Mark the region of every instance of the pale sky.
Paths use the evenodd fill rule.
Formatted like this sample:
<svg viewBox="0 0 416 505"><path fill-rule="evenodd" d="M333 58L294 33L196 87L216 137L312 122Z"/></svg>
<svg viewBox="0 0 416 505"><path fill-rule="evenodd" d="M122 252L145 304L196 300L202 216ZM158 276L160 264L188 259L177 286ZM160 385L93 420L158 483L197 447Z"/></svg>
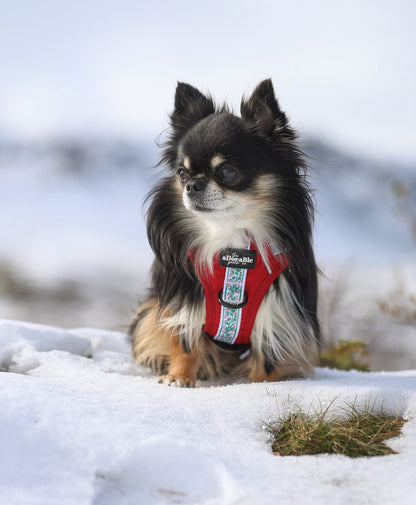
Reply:
<svg viewBox="0 0 416 505"><path fill-rule="evenodd" d="M237 112L242 93L248 94L261 79L271 76L281 105L297 128L306 135L321 135L340 147L386 160L410 161L416 164L416 0L339 0L284 0L214 0L210 1L184 0L149 2L132 0L0 0L0 136L31 138L114 135L131 139L154 138L167 126L167 114L172 108L174 91L177 81L184 81L211 93L220 101L227 100Z"/></svg>

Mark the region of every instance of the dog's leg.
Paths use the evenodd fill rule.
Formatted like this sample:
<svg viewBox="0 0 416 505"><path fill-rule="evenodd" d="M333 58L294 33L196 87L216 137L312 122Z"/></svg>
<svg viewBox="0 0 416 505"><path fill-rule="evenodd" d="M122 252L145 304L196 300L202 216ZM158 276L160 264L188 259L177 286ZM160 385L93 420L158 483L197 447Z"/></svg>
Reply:
<svg viewBox="0 0 416 505"><path fill-rule="evenodd" d="M138 365L151 366L154 372L158 374L165 373L161 378L160 382L181 387L194 387L199 364L199 354L196 343L191 350L184 349L177 334L166 328L160 323L158 316L158 304L156 299L150 299L140 307L130 326L130 333L133 343L133 353ZM166 311L165 316L169 315Z"/></svg>
<svg viewBox="0 0 416 505"><path fill-rule="evenodd" d="M300 362L290 361L276 364L274 366L269 363L263 358L261 359L253 359L252 367L249 376L250 381L255 382L272 382L291 379L308 376L312 375L313 369L310 364L304 361Z"/></svg>
<svg viewBox="0 0 416 505"><path fill-rule="evenodd" d="M263 381L271 382L278 381L279 377L277 373L277 369L274 367L269 368L265 366L264 359L253 359L251 369L249 376L249 380L252 382L265 382Z"/></svg>
<svg viewBox="0 0 416 505"><path fill-rule="evenodd" d="M168 373L161 378L159 382L180 387L194 387L197 372L199 365L199 355L196 344L190 352L186 352L180 342L178 337L172 337L171 348L169 359Z"/></svg>

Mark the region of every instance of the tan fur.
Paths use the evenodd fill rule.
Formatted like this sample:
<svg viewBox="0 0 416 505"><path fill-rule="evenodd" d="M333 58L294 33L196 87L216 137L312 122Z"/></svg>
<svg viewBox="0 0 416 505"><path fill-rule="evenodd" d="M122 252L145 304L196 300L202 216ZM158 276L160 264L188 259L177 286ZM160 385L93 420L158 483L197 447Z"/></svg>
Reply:
<svg viewBox="0 0 416 505"><path fill-rule="evenodd" d="M142 316L132 332L133 344L133 353L137 363L141 365L150 366L155 374L162 376L160 382L181 387L193 387L196 379L212 379L226 376L247 378L253 382L277 381L295 377L311 375L316 361L316 346L311 344L308 348L303 350L304 359L297 357L285 356L270 374L265 374L264 359L253 350L248 357L242 360L239 352L223 350L202 334L196 337L191 352L185 352L177 333L164 324L164 319L169 318L171 314L167 311L159 315L157 300L153 299L139 306L137 314Z"/></svg>
<svg viewBox="0 0 416 505"><path fill-rule="evenodd" d="M172 339L171 353L169 359L169 364L168 373L159 381L169 385L174 384L183 387L193 387L195 384L196 377L199 366L199 355L196 345L190 353L185 352L178 338L175 335Z"/></svg>
<svg viewBox="0 0 416 505"><path fill-rule="evenodd" d="M221 155L217 155L219 154L212 156L210 163L212 168L215 168L225 162L225 158Z"/></svg>
<svg viewBox="0 0 416 505"><path fill-rule="evenodd" d="M157 300L153 299L139 306L137 315L144 314L136 325L132 333L133 345L133 354L136 360L137 364L151 367L154 373L158 375L164 375L161 382L168 382L172 377L181 378L180 382L185 379L186 385L194 385L196 375L200 379L216 378L231 371L239 361L234 352L224 352L200 335L196 340L191 353L186 353L181 345L177 334L166 326L164 320L170 317L169 311L165 311L162 315L158 314Z"/></svg>
<svg viewBox="0 0 416 505"><path fill-rule="evenodd" d="M151 367L154 373L160 374L165 365L165 362L171 352L171 346L172 332L167 332L158 322L158 308L156 299L152 299L138 308L137 314L145 314L136 326L132 335L133 341L133 354L138 364Z"/></svg>
<svg viewBox="0 0 416 505"><path fill-rule="evenodd" d="M278 365L271 373L267 374L265 370L264 363L261 359L254 362L249 375L249 379L253 382L272 382L290 379L300 377L307 377L313 375L313 367L310 362L301 362L288 359L288 360Z"/></svg>

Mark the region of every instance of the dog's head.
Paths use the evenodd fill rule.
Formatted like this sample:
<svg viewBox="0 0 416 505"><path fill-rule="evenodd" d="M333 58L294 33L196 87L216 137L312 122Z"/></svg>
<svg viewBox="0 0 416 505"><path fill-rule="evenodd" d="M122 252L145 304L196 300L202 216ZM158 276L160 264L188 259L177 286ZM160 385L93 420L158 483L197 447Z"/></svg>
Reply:
<svg viewBox="0 0 416 505"><path fill-rule="evenodd" d="M275 96L271 80L265 80L258 85L250 98L241 102L241 117L237 117L228 111L226 107L216 108L212 99L188 84L179 83L176 90L174 111L171 116L172 134L164 153L164 161L176 172L185 208L207 219L244 216L266 200L275 196L279 187L284 188L285 182L292 176L296 176L303 162L296 148L294 131L290 128L286 115L280 108Z"/></svg>

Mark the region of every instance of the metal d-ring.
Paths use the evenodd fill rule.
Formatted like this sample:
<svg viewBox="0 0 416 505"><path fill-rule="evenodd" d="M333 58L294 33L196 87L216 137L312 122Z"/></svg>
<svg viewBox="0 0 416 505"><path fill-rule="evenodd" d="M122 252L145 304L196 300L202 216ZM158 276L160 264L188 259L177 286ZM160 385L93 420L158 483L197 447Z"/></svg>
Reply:
<svg viewBox="0 0 416 505"><path fill-rule="evenodd" d="M218 300L221 305L227 308L232 309L240 309L244 307L248 302L248 297L246 293L244 293L244 297L242 302L240 303L236 303L228 302L224 301L222 297L223 291L221 291L218 295Z"/></svg>

